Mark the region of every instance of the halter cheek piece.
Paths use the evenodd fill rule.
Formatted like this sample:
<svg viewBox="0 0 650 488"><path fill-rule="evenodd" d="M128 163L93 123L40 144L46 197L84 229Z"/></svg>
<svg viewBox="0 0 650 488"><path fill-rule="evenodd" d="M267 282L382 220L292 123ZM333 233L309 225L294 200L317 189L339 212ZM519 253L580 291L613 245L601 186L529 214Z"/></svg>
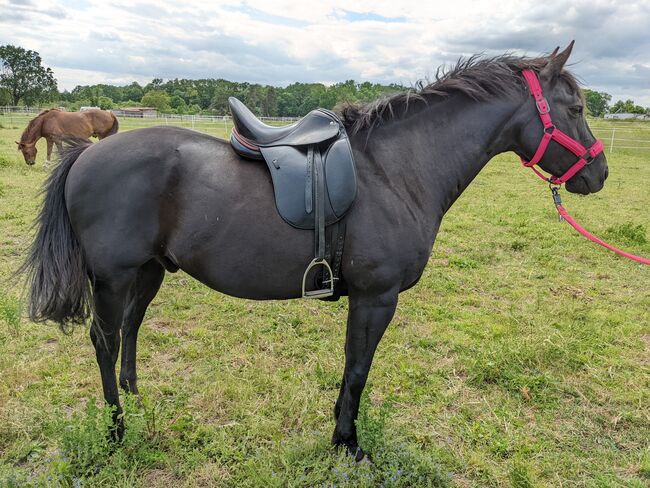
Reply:
<svg viewBox="0 0 650 488"><path fill-rule="evenodd" d="M542 179L554 185L560 185L566 182L585 166L590 164L596 156L603 152L604 147L601 140L597 140L588 150L583 145L560 130L553 125L550 114L550 108L547 101L543 95L541 86L535 72L527 69L522 71L525 80L533 97L542 122L544 126L544 133L537 150L530 161L521 158L522 163L525 167L529 167ZM551 140L555 141L576 155L579 159L560 177L552 176L546 177L534 167L542 158Z"/></svg>

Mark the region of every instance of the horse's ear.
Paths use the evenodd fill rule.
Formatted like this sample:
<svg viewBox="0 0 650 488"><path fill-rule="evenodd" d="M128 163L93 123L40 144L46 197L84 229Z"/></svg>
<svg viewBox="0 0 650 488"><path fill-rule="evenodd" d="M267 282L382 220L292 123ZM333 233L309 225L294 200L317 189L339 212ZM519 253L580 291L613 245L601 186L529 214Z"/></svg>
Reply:
<svg viewBox="0 0 650 488"><path fill-rule="evenodd" d="M19 151L23 146L23 143L16 141L15 142L18 146Z"/></svg>
<svg viewBox="0 0 650 488"><path fill-rule="evenodd" d="M560 48L560 46L557 46L549 56L549 58L554 58L557 54Z"/></svg>
<svg viewBox="0 0 650 488"><path fill-rule="evenodd" d="M540 72L540 78L548 82L550 82L556 78L560 74L570 55L575 41L571 41L568 47L563 51L561 53L557 54L558 49L556 49L550 58L547 64Z"/></svg>

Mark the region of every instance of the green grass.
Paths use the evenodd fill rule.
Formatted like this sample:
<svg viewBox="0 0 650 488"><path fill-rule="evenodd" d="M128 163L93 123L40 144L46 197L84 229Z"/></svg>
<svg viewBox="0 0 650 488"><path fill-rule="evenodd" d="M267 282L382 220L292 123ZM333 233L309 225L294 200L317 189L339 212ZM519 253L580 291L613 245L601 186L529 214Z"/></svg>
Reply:
<svg viewBox="0 0 650 488"><path fill-rule="evenodd" d="M40 164L27 168L14 145L23 124L0 117L0 405L0 486L273 486L644 487L650 485L650 277L648 268L618 257L584 240L567 225L558 223L548 189L508 154L491 162L445 218L430 262L419 285L402 295L398 311L377 352L358 422L360 442L374 454L374 464L354 464L345 455L331 451L332 411L342 370L346 301L327 303L303 301L259 303L222 296L183 274L168 275L143 324L139 344L140 400L126 398L127 437L120 446L111 445L104 436L110 412L102 406L100 378L86 328L64 336L55 327L31 324L22 315L21 288L6 281L23 259L40 199L38 192L47 172ZM616 151L609 156L610 176L603 192L584 198L563 193L566 208L589 230L632 252L649 256L650 152ZM225 137L225 128L212 132Z"/></svg>

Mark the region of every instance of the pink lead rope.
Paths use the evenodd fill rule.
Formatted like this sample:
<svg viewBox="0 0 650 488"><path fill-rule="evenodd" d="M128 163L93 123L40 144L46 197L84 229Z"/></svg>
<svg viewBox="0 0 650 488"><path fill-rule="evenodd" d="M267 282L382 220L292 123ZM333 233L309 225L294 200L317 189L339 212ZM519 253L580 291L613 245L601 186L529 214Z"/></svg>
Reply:
<svg viewBox="0 0 650 488"><path fill-rule="evenodd" d="M597 140L588 150L579 142L562 132L553 125L550 114L550 108L547 101L543 95L541 86L535 72L531 70L523 70L522 74L534 99L542 122L544 126L544 133L537 150L530 161L522 160L523 165L530 168L542 179L549 182L555 205L561 220L568 222L572 227L589 240L621 255L642 264L650 265L650 259L640 257L616 248L590 233L576 222L562 205L559 193L559 187L577 173L585 166L591 163L604 149L602 141ZM552 139L570 151L578 157L578 161L573 165L560 177L551 176L546 177L534 167L542 158Z"/></svg>
<svg viewBox="0 0 650 488"><path fill-rule="evenodd" d="M592 234L581 226L573 219L562 205L557 187L552 187L553 196L555 205L561 220L564 220L585 237L591 241L604 247L622 256L645 265L650 265L650 259L634 255L613 246Z"/></svg>

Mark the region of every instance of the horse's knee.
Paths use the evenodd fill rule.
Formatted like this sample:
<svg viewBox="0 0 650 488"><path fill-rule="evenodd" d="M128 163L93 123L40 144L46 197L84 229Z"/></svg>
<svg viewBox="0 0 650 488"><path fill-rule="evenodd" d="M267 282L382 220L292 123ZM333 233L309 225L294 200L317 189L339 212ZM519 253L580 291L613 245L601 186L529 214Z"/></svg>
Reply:
<svg viewBox="0 0 650 488"><path fill-rule="evenodd" d="M366 383L368 374L368 370L364 368L352 368L350 371L346 372L345 382L345 386L349 394L355 398L360 395Z"/></svg>

